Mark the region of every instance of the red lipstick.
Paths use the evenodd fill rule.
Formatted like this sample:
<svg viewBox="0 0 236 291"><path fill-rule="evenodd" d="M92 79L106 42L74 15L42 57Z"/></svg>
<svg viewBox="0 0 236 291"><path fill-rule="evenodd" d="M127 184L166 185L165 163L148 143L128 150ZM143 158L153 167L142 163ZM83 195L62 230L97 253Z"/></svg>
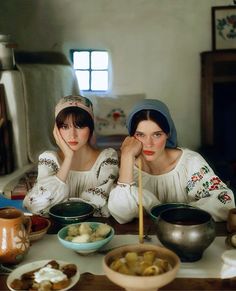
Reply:
<svg viewBox="0 0 236 291"><path fill-rule="evenodd" d="M68 142L69 145L74 146L78 144L78 142Z"/></svg>
<svg viewBox="0 0 236 291"><path fill-rule="evenodd" d="M143 153L146 155L152 155L156 152L148 150L147 150L143 150Z"/></svg>

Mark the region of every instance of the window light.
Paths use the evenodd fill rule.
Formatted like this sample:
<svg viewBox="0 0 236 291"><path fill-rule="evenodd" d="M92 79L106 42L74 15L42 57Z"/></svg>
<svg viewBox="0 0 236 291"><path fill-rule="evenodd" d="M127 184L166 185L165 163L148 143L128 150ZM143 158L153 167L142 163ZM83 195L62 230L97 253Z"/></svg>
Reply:
<svg viewBox="0 0 236 291"><path fill-rule="evenodd" d="M107 91L109 84L109 74L108 70L109 64L108 51L92 50L77 50L71 50L71 54L73 66L75 70L79 85L80 90L85 91Z"/></svg>

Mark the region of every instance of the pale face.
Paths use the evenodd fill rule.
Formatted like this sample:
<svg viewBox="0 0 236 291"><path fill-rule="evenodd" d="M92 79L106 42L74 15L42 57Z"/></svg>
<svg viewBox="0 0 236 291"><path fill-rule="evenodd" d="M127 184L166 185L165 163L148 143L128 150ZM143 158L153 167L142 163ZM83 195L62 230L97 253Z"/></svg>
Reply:
<svg viewBox="0 0 236 291"><path fill-rule="evenodd" d="M77 151L78 150L82 147L87 144L88 140L89 140L90 130L88 127L80 128L81 127L76 127L73 125L73 121L71 116L70 116L65 120L64 124L59 130L62 137L67 144L73 151Z"/></svg>
<svg viewBox="0 0 236 291"><path fill-rule="evenodd" d="M164 151L166 143L168 136L156 123L150 120L144 120L139 123L137 127L136 131L134 135L143 145L142 154L147 161L153 161L157 159L161 156Z"/></svg>

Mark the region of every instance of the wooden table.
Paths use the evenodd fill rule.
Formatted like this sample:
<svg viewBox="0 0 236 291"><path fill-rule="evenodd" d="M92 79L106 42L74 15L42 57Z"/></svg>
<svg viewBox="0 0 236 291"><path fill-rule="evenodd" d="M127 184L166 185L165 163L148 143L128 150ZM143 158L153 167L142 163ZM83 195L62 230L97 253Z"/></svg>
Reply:
<svg viewBox="0 0 236 291"><path fill-rule="evenodd" d="M159 289L160 290L218 290L216 291L223 290L236 290L236 277L230 279L223 279L209 278L205 279L199 278L177 278L169 284ZM106 276L102 275L103 276L94 275L87 273L83 273L79 281L71 290L85 291L86 290L100 291L125 290L114 284L108 280ZM114 227L116 234L138 234L138 220L136 219L130 223L125 224L121 225L116 222L113 218L106 219L100 218L93 218L89 220L94 220L103 222L105 221ZM149 234L155 234L152 221L146 216L144 219L144 230L149 232ZM225 223L216 223L216 230L217 236L226 236L227 234ZM0 290L4 291L8 290L6 283L6 276L1 275L0 278ZM54 224L48 233L56 233L60 227Z"/></svg>

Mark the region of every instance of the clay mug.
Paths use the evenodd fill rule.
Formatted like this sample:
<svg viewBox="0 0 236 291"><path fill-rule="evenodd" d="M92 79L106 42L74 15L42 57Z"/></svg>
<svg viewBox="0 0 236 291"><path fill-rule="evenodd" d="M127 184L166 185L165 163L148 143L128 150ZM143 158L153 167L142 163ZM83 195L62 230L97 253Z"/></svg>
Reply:
<svg viewBox="0 0 236 291"><path fill-rule="evenodd" d="M236 232L236 208L231 208L233 209L230 209L228 213L227 224L227 228L228 232Z"/></svg>
<svg viewBox="0 0 236 291"><path fill-rule="evenodd" d="M29 249L30 245L29 235L31 227L31 221L30 217L24 216L24 213L16 208L7 207L5 208L0 208L0 263L16 264L22 261L27 253Z"/></svg>

